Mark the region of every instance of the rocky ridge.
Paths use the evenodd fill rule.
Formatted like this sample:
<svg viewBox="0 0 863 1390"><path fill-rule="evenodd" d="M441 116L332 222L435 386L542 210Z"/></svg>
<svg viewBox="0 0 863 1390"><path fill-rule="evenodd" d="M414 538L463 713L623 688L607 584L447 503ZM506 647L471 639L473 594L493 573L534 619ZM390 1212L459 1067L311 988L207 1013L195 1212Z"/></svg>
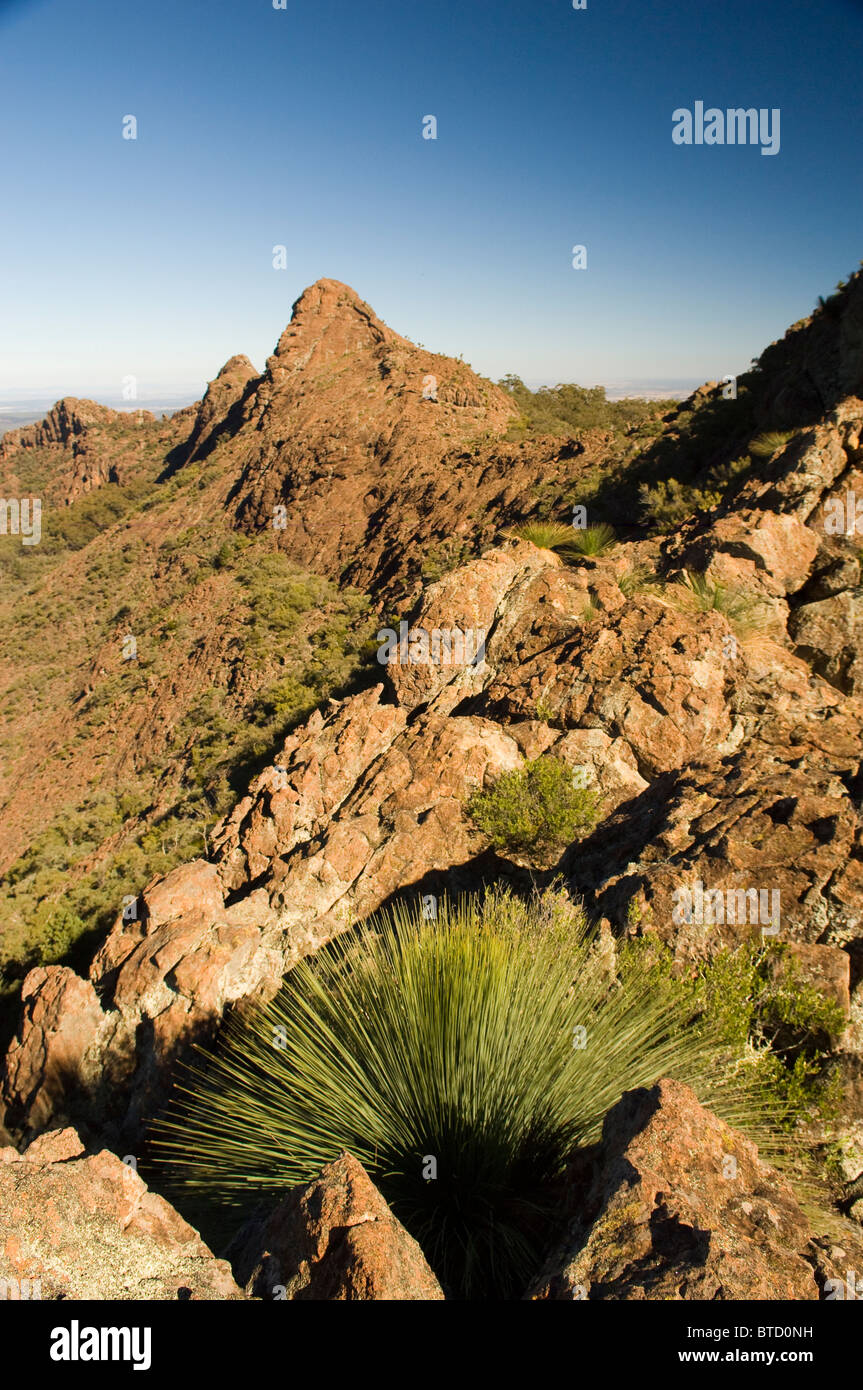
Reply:
<svg viewBox="0 0 863 1390"><path fill-rule="evenodd" d="M227 1008L267 995L296 960L398 896L459 891L489 877L522 875L524 865L495 853L464 811L468 795L528 758L553 750L602 792L604 819L592 835L546 866L617 932L657 931L683 961L752 934L750 923L675 921L672 896L683 882L729 890L765 885L781 893L780 933L811 980L841 1005L848 1024L837 1046L848 1095L843 1123L851 1167L863 1167L863 896L859 546L825 527L829 504L859 488L863 415L859 285L855 282L842 323L805 325L773 348L773 398L796 420L809 381L807 412L822 411L756 467L728 503L660 538L637 540L572 566L523 540L502 540L415 593L411 627L468 629L486 634L483 661L471 666L382 666L378 683L320 709L290 736L210 837L210 853L142 887L136 920L117 920L84 976L63 965L40 966L23 982L21 1018L2 1075L7 1122L23 1140L66 1121L111 1147L139 1146L144 1125L164 1101L176 1061L191 1041L211 1036ZM511 407L501 392L441 368L437 402L423 396L423 381L441 361L410 346L339 282L323 281L305 293L262 378L244 358L233 358L210 388L171 467L175 473L230 446L233 469L226 497L240 528L266 528L280 504L288 518L277 544L386 595L412 592L406 555L421 518L429 428L445 446L435 498L455 506L461 469L473 477L469 499L505 519L526 485L502 486L508 445L484 443L478 464L464 459L464 442L505 427ZM710 1162L719 1161L729 1137L670 1082L657 1095L626 1097L609 1117L604 1143L608 1166L592 1178L589 1208L626 1221L619 1254L581 1221L529 1296L568 1298L582 1284L597 1297L817 1297L827 1269L790 1191L740 1142L745 1197L730 1207L714 1193L692 1199L686 1127L707 1128ZM643 564L667 578L688 569L755 594L767 616L761 629L741 637L721 612L687 607L672 587L627 587L626 577ZM734 1246L767 1229L777 1245L740 1265ZM333 525L330 479L364 505ZM397 502L408 521L395 539L388 526ZM629 1164L642 1174L637 1192L619 1176ZM541 470L544 445L532 445L531 469ZM242 1283L257 1278L248 1255Z"/></svg>

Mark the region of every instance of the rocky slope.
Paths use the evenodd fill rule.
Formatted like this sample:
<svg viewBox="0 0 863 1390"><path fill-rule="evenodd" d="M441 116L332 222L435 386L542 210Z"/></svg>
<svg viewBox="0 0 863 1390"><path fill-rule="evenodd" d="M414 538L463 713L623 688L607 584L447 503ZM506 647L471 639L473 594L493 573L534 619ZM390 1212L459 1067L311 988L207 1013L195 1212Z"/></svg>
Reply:
<svg viewBox="0 0 863 1390"><path fill-rule="evenodd" d="M212 1036L227 1009L270 993L295 961L395 898L475 889L484 880L558 875L615 934L653 932L670 944L681 967L721 945L761 937L763 922L681 920L674 901L680 887L779 894L775 934L819 993L840 1004L846 1029L833 1043L845 1085L837 1131L849 1180L863 1167L863 868L860 538L826 524L851 492L863 502L863 277L855 276L832 313L821 312L766 351L720 431L724 401L710 388L668 420L662 437L634 460L614 455L605 492L595 486L601 439L506 444L510 400L459 363L421 351L386 327L348 287L324 280L305 292L262 377L240 356L226 364L198 409L171 421L169 447L151 461L155 487L174 487L178 517L198 489L201 507L334 581L357 583L396 624L485 633L483 660L471 665L373 664L356 692L326 701L282 740L207 836L207 852L133 888L135 919L117 918L87 964L44 963L27 975L1 1081L7 1124L21 1144L56 1125L75 1124L86 1143L136 1153L189 1043ZM656 1098L623 1107L606 1134L608 1172L593 1172L589 1210L618 1216L637 1198L620 1186L621 1165L649 1168L636 1201L655 1214L638 1218L614 1258L582 1221L529 1296L567 1298L581 1284L598 1297L713 1297L723 1287L749 1297L817 1297L822 1268L793 1197L742 1149L746 1201L731 1212L711 1197L695 1209L656 1194L689 1190L684 1126L710 1126L672 1086ZM718 504L665 531L637 529L605 555L569 563L528 541L500 536L501 526L537 510L536 486L557 492L557 513L584 494L591 508L623 505L638 480L684 475L692 446L704 471L730 461L764 430L787 432L754 454ZM471 792L544 752L554 751L602 793L602 820L588 838L541 864L493 850L465 810ZM197 675L172 674L172 687L241 680L242 652L232 660L227 588L214 572L202 592L210 606ZM745 592L760 615L752 628L667 581L686 571ZM466 543L461 563L422 586L422 549L441 541ZM696 1233L680 1258L666 1237L671 1228L724 1230L730 1221L738 1236L704 1254ZM742 1268L734 1248L759 1224L774 1223L778 1247ZM158 684L136 708L135 750L147 739L167 687ZM11 464L32 447L69 448L59 435L20 431ZM35 770L12 786L16 799L42 790ZM258 1277L250 1254L237 1277L251 1289Z"/></svg>

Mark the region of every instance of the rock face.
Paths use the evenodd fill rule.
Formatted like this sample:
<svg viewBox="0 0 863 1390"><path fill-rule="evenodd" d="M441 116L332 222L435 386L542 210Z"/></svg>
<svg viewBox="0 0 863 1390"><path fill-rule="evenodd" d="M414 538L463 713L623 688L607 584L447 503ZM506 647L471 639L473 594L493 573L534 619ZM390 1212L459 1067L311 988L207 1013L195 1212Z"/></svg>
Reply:
<svg viewBox="0 0 863 1390"><path fill-rule="evenodd" d="M512 541L426 588L409 630L485 633L482 662L384 664L382 683L311 716L211 835L211 862L194 861L142 890L137 921L118 921L91 965L89 986L63 967L40 968L25 980L22 1022L9 1051L2 1093L11 1120L30 1134L63 1118L136 1144L142 1120L163 1102L175 1059L189 1042L210 1034L229 1003L274 989L294 961L400 894L459 892L512 867L491 853L464 810L470 793L544 751L559 755L601 792L604 820L589 838L572 847L559 866L591 908L621 930L630 930L633 899L644 928L658 931L684 958L762 934L759 893L776 894L780 940L835 953L829 975L845 973L863 916L858 768L863 709L813 673L789 646L760 636L738 643L722 613L690 611L651 591L625 596L619 585L620 561L614 556L574 569L526 542ZM675 892L695 884L740 898L743 910L699 923L675 913Z"/></svg>
<svg viewBox="0 0 863 1390"><path fill-rule="evenodd" d="M391 330L348 286L325 279L306 291L261 376L244 356L229 360L198 407L172 422L170 472L206 506L222 507L247 534L266 531L290 556L317 571L368 587L389 616L423 638L472 634L472 657L438 662L399 654L365 690L324 705L290 735L209 837L206 855L139 886L135 919L118 918L83 977L61 965L39 966L24 981L20 1019L0 1080L9 1128L28 1138L61 1121L124 1152L165 1099L175 1062L192 1041L211 1037L232 1004L269 994L298 959L396 898L474 890L488 877L524 877L521 861L493 852L464 809L471 793L546 751L563 759L601 793L603 821L541 872L560 872L591 913L618 932L656 931L683 962L763 933L759 894L776 895L776 933L816 986L839 1003L849 1023L837 1050L857 1110L863 1095L863 787L858 540L829 528L832 504L863 488L863 370L858 359L863 279L856 277L841 324L826 318L792 331L763 355L762 425L792 432L750 470L731 498L660 539L628 540L606 555L565 565L552 551L500 536L500 525L538 506L532 489L541 483L558 502L575 494L606 446L600 440L504 442L512 402L460 363L428 353ZM763 606L764 626L746 635L718 610L703 611L675 585L629 583L642 563L666 581L685 568L747 591ZM240 681L229 631L214 628L172 683ZM68 407L15 445L63 450L119 422L89 416ZM783 1195L766 1180L763 1200L778 1219L779 1265L788 1288L803 1288L797 1226ZM695 1241L691 1289L745 1287L731 1249L699 1266ZM676 894L699 885L735 907L699 921L677 912ZM422 587L423 568L446 539L454 568ZM124 771L156 727L139 710ZM728 1208L738 1238L756 1241L739 1208ZM165 521L145 518L161 555ZM182 558L169 549L153 590ZM678 1223L693 1225L699 1212L683 1205ZM218 565L212 565L207 596L218 594ZM748 1154L751 1183L763 1181ZM680 1152L673 1173L687 1178Z"/></svg>
<svg viewBox="0 0 863 1390"><path fill-rule="evenodd" d="M612 1300L725 1299L816 1300L819 1296L808 1222L787 1184L759 1158L756 1147L703 1108L688 1087L666 1079L654 1087L627 1092L607 1116L596 1174L584 1201L584 1209L525 1297L534 1300L608 1299Z"/></svg>
<svg viewBox="0 0 863 1390"><path fill-rule="evenodd" d="M0 439L0 462L14 458L18 451L48 450L56 454L60 465L60 492L64 503L68 503L109 482L126 481L125 468L120 461L125 451L117 448L116 432L129 433L132 424L153 424L155 418L150 411L119 412L89 400L67 397L57 402L42 422L6 432Z"/></svg>
<svg viewBox="0 0 863 1390"><path fill-rule="evenodd" d="M20 1154L9 1147L0 1149L0 1262L5 1280L39 1285L41 1299L107 1300L242 1299L226 1263L216 1259L194 1231L164 1199L150 1192L133 1168L108 1151L86 1155L74 1129L48 1132Z"/></svg>
<svg viewBox="0 0 863 1390"><path fill-rule="evenodd" d="M320 1176L306 1187L292 1190L271 1214L254 1219L241 1230L228 1252L236 1277L250 1296L266 1299L349 1301L383 1300L418 1301L443 1299L443 1294L418 1245L394 1217L360 1163L347 1153L321 1171Z"/></svg>
<svg viewBox="0 0 863 1390"><path fill-rule="evenodd" d="M239 422L243 402L248 392L249 385L258 378L258 373L248 358L241 354L230 358L210 384L197 410L191 435L183 447L184 462L205 457L212 451L221 435Z"/></svg>
<svg viewBox="0 0 863 1390"><path fill-rule="evenodd" d="M262 376L255 381L246 358L232 359L209 387L191 437L187 461L200 457L217 440L223 441L235 476L227 501L241 529L252 534L269 529L293 560L314 570L402 603L416 595L421 571L441 556L473 549L477 530L489 545L496 530L534 486L581 471L609 448L597 430L577 444L548 440L514 445L500 440L516 413L511 399L490 381L479 377L464 363L417 346L386 325L349 285L322 278L300 296Z"/></svg>
<svg viewBox="0 0 863 1390"><path fill-rule="evenodd" d="M30 449L57 446L74 448L80 444L88 428L94 425L104 425L115 419L120 413L90 400L67 397L57 402L42 422L6 432L0 441L0 457L10 457L18 449Z"/></svg>

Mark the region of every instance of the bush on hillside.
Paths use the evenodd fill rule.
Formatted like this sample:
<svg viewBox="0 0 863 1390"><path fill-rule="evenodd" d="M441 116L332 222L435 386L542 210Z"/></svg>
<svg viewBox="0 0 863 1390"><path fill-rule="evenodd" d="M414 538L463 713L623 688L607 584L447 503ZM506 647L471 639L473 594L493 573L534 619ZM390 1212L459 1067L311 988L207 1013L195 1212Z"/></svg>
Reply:
<svg viewBox="0 0 863 1390"><path fill-rule="evenodd" d="M501 775L489 791L478 791L468 800L467 813L498 849L544 852L562 849L593 827L599 816L599 794L593 790L576 785L572 768L560 758L549 753L526 763L524 767Z"/></svg>
<svg viewBox="0 0 863 1390"><path fill-rule="evenodd" d="M156 1131L160 1165L169 1165L169 1191L217 1217L233 1206L237 1223L258 1197L276 1202L287 1187L307 1182L345 1149L362 1162L395 1212L419 1242L448 1295L462 1298L517 1297L536 1267L559 1212L558 1182L574 1150L598 1141L604 1117L623 1092L671 1076L692 1086L702 1103L761 1143L772 1157L771 1096L753 1051L710 1014L704 980L679 979L637 945L622 948L616 964L598 945L579 906L554 889L525 902L500 887L479 898L440 903L437 921L425 922L418 907L400 906L345 934L291 970L273 1002L231 1016L214 1051L188 1069Z"/></svg>

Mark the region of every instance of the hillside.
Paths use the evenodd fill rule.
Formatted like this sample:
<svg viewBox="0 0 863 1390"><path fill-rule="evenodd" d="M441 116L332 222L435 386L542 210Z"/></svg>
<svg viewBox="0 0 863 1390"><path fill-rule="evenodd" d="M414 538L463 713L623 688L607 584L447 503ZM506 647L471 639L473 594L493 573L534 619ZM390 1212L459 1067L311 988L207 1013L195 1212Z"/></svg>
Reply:
<svg viewBox="0 0 863 1390"><path fill-rule="evenodd" d="M792 1097L799 1147L836 1201L863 1166L863 666L860 659L863 539L833 521L850 493L863 505L863 272L764 352L730 398L713 382L682 403L614 410L572 387L534 405L515 377L499 386L395 333L346 285L323 279L303 293L262 374L243 355L230 358L198 404L167 419L128 417L86 401L61 400L46 419L0 440L0 491L44 498L41 544L0 537L3 738L0 789L0 957L6 970L8 1051L1 1086L7 1126L22 1143L65 1123L118 1153L145 1151L147 1126L166 1102L177 1062L192 1041L211 1040L223 1018L275 993L286 970L387 906L504 883L520 894L562 883L609 943L647 942L679 981L718 957L734 991L747 948L776 946L750 1002L745 1041L775 1049L770 1096ZM511 834L517 803L493 800L506 778L541 758L598 794L590 822L544 841ZM483 634L476 663L379 662L379 627ZM802 1224L781 1261L797 1297L817 1297ZM572 1297L574 1263L535 1269L532 1297ZM728 893L775 895L770 918L734 915ZM680 915L680 893L721 893L729 911ZM698 1102L671 1082L659 1097L674 1126ZM585 412L574 434L542 433L561 409ZM572 531L573 507L612 533ZM637 1145L622 1101L619 1146ZM860 1226L832 1212L852 1245ZM586 1226L569 1244L586 1261Z"/></svg>

